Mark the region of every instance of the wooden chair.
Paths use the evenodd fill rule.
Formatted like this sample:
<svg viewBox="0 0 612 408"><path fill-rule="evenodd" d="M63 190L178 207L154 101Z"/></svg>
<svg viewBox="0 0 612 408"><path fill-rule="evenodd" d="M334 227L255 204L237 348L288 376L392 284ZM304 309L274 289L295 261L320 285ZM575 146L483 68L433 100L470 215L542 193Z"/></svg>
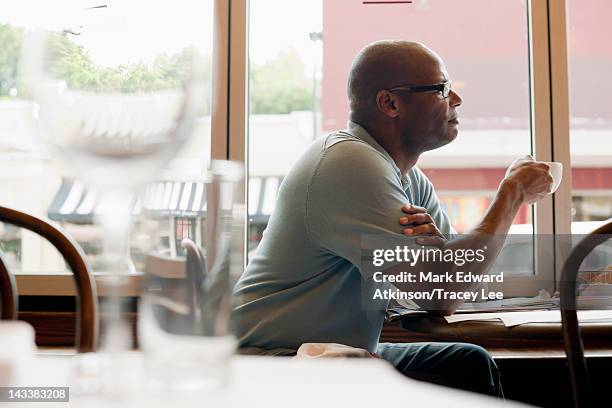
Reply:
<svg viewBox="0 0 612 408"><path fill-rule="evenodd" d="M159 323L165 331L176 334L199 334L201 323L200 305L202 300L202 292L201 288L206 274L206 264L204 255L198 245L187 237L180 243L185 251L185 256L175 257L160 253L150 253L146 255L145 262L148 290L154 295L154 313Z"/></svg>
<svg viewBox="0 0 612 408"><path fill-rule="evenodd" d="M17 210L5 207L0 207L0 222L8 223L31 231L41 236L50 242L60 253L71 268L75 281L77 292L77 314L75 346L79 353L95 351L97 344L99 322L98 307L98 301L95 280L86 260L85 255L79 245L59 228L44 220ZM3 315L5 300L3 295ZM7 269L4 263L1 268ZM12 302L16 306L16 299ZM4 280L1 284L4 288Z"/></svg>
<svg viewBox="0 0 612 408"><path fill-rule="evenodd" d="M15 279L13 274L7 269L6 262L2 254L0 252L0 288L1 312L0 318L3 320L17 320L18 300L18 293Z"/></svg>
<svg viewBox="0 0 612 408"><path fill-rule="evenodd" d="M193 288L194 310L198 310L200 305L202 304L202 285L205 279L207 271L206 264L206 259L200 247L192 240L188 238L184 238L181 243L181 247L185 250L186 268L187 276Z"/></svg>
<svg viewBox="0 0 612 408"><path fill-rule="evenodd" d="M577 304L576 297L576 283L579 267L584 259L596 247L609 239L612 232L612 221L591 232L581 240L572 250L563 268L560 286L561 316L565 348L569 366L575 407L584 408L593 406L593 400L589 382L588 374L584 352L584 348L578 323L576 308Z"/></svg>

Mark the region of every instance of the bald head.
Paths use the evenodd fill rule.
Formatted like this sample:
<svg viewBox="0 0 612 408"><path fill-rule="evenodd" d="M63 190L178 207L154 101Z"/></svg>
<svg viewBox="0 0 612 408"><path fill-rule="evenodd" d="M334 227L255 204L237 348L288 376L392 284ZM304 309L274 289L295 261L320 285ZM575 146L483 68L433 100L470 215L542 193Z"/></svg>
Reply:
<svg viewBox="0 0 612 408"><path fill-rule="evenodd" d="M377 112L376 99L377 92L382 89L388 89L395 86L411 84L418 84L427 81L426 76L433 64L443 64L439 56L434 52L422 44L415 42L396 40L386 40L374 42L368 45L360 51L353 61L349 75L348 86L348 94L352 119L363 121L369 121Z"/></svg>

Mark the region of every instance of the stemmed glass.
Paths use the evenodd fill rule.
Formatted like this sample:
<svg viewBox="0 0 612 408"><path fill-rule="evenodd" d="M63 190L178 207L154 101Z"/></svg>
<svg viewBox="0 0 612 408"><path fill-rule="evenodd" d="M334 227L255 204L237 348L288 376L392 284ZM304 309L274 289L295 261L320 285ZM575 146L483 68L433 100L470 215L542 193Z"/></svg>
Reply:
<svg viewBox="0 0 612 408"><path fill-rule="evenodd" d="M54 13L46 18L45 29L31 30L24 45L23 66L25 81L37 104L41 138L63 164L95 191L100 202L96 211L96 219L103 231L103 264L107 275L105 285L111 291L105 314L107 329L101 344L109 351L126 350L130 338L127 323L122 320L119 294L131 268L128 247L134 192L156 177L177 153L191 134L195 119L207 109L209 87L205 62L210 35L194 16L193 3L188 1L158 2L139 0L106 1L99 5L87 8L80 1L54 1Z"/></svg>

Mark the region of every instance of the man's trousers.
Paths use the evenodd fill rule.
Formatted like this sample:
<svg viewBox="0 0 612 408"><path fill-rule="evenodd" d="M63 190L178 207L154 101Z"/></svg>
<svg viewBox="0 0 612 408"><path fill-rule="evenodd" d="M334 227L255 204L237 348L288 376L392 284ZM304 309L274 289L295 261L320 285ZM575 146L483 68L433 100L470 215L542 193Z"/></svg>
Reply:
<svg viewBox="0 0 612 408"><path fill-rule="evenodd" d="M377 348L377 355L388 361L401 373L412 378L447 386L490 395L503 398L503 395L498 367L488 352L479 346L465 343L380 343Z"/></svg>

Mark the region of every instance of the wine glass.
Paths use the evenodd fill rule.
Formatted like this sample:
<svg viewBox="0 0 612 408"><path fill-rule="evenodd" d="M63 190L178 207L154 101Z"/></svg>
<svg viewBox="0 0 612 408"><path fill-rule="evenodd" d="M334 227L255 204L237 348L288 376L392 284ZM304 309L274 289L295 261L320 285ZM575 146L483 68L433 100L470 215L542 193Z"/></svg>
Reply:
<svg viewBox="0 0 612 408"><path fill-rule="evenodd" d="M134 245L142 249L144 277L138 311L139 344L146 357L148 388L164 393L175 392L197 392L200 397L227 384L230 377L230 362L237 345L230 321L232 290L242 271L240 243L244 241L239 226L245 216L244 206L239 204L243 167L238 163L226 161L214 161L199 183L202 200L194 200L195 207L206 209L195 215L193 204L181 217L187 231L180 229L179 236L170 236L183 251L173 251L169 249L163 233L153 211L144 211L135 227ZM154 194L145 194L144 207L153 201Z"/></svg>
<svg viewBox="0 0 612 408"><path fill-rule="evenodd" d="M128 239L134 202L134 192L159 175L190 137L197 117L207 113L210 90L207 59L210 55L210 28L197 19L198 13L211 11L210 1L197 3L180 0L169 2L154 2L139 0L105 1L102 5L86 8L82 2L57 0L43 28L31 30L25 41L22 66L26 83L38 107L37 114L41 128L40 137L69 171L85 182L89 189L94 190L100 202L96 209L96 220L103 232L103 265L106 273L105 285L111 293L105 305L106 329L100 345L108 351L115 352L128 348L130 337L127 323L122 320L120 293L132 268L128 248Z"/></svg>

